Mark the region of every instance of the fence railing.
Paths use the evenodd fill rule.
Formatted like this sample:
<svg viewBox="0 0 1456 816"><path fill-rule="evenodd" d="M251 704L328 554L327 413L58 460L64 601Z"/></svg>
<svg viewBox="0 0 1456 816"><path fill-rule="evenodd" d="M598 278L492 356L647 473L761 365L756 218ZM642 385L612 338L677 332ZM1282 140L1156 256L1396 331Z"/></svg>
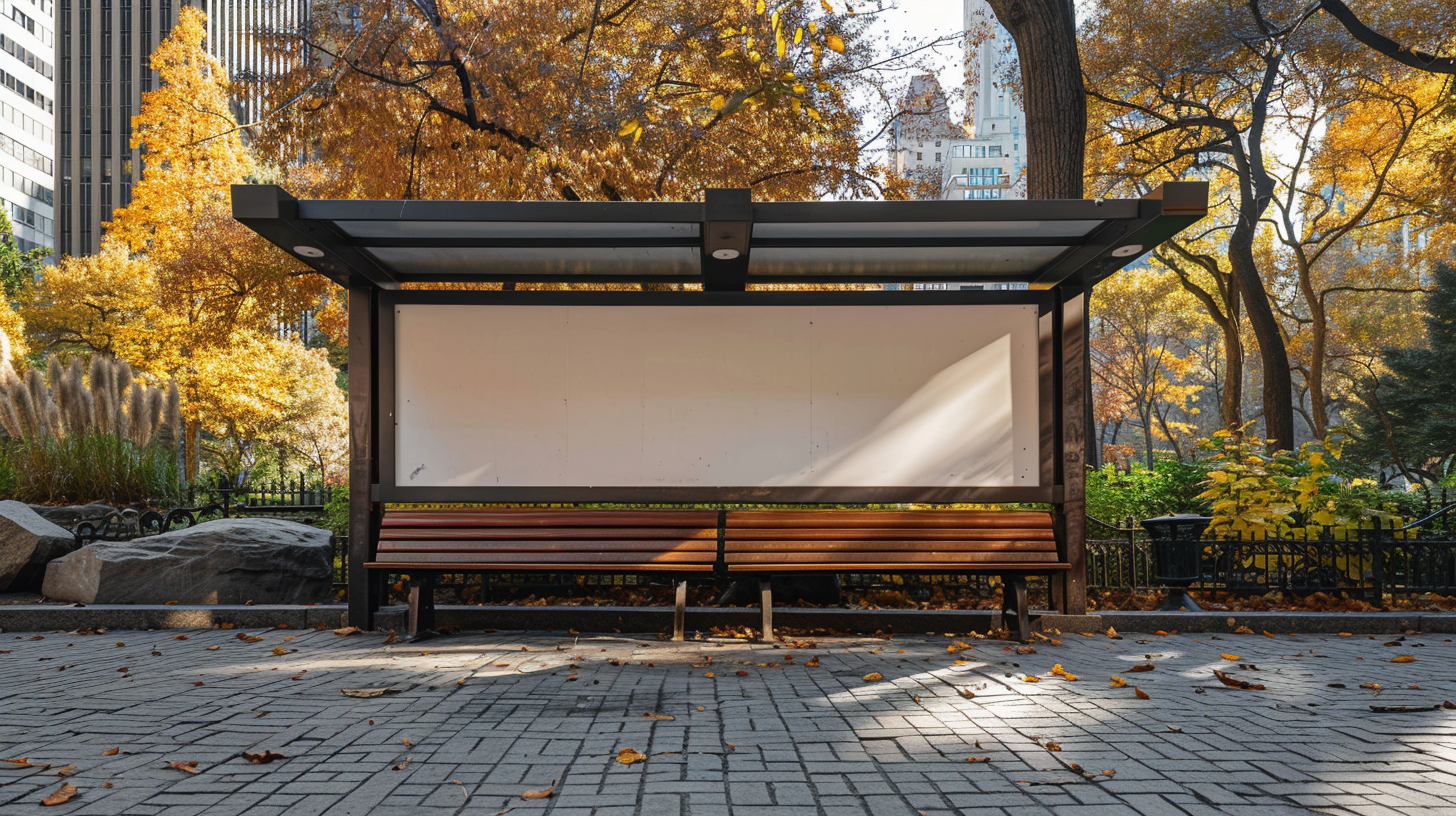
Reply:
<svg viewBox="0 0 1456 816"><path fill-rule="evenodd" d="M1348 593L1377 599L1386 594L1456 593L1456 504L1447 504L1415 522L1400 525L1389 519L1374 519L1356 528L1319 527L1312 535L1251 535L1238 538L1207 538L1203 539L1202 577L1192 588L1246 594L1276 590L1297 594L1320 591ZM1088 588L1098 590L1142 591L1158 589L1151 548L1145 531L1133 519L1116 525L1089 516L1087 548Z"/></svg>

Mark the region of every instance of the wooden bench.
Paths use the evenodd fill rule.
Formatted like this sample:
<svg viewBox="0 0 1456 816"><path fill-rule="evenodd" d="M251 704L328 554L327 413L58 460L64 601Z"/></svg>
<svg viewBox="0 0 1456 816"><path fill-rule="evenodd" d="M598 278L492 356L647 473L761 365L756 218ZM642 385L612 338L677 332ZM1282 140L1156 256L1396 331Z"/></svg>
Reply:
<svg viewBox="0 0 1456 816"><path fill-rule="evenodd" d="M760 579L763 639L772 639L772 576L779 574L832 573L995 573L1003 578L1003 619L1014 614L1019 638L1030 639L1025 576L1068 570L1069 564L1060 561L1049 512L816 510L808 511L726 511L723 553L728 577Z"/></svg>
<svg viewBox="0 0 1456 816"><path fill-rule="evenodd" d="M438 574L456 572L667 573L677 578L673 637L682 639L685 626L686 580L694 576L711 578L718 562L720 513L716 511L669 511L489 509L454 509L450 510L389 510L383 517L376 559L365 564L368 569L407 573L410 577L409 636L413 639L434 628L434 587Z"/></svg>

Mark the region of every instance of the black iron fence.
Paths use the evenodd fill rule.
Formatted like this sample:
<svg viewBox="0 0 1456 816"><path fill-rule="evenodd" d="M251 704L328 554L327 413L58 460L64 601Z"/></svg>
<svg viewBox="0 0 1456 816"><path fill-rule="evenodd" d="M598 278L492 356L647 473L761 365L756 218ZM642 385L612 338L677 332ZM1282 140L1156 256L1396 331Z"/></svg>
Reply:
<svg viewBox="0 0 1456 816"><path fill-rule="evenodd" d="M1377 599L1387 594L1456 593L1456 504L1449 504L1414 522L1402 525L1388 519L1371 519L1355 528L1322 527L1283 536L1255 535L1204 539L1200 578L1193 588L1244 594L1257 594L1277 590L1289 593L1338 592ZM1148 535L1134 519L1115 525L1089 516L1087 550L1088 587L1095 590L1138 591L1158 589Z"/></svg>

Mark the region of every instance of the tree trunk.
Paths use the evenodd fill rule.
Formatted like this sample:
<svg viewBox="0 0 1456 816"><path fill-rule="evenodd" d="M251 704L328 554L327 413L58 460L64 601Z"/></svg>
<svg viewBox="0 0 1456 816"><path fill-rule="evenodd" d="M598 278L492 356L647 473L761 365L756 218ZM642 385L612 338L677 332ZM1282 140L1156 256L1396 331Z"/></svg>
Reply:
<svg viewBox="0 0 1456 816"><path fill-rule="evenodd" d="M1082 199L1086 116L1086 104L1076 34L1073 0L987 0L1000 23L1012 35L1017 47L1022 72L1023 104L1026 117L1028 199Z"/></svg>
<svg viewBox="0 0 1456 816"><path fill-rule="evenodd" d="M190 419L185 421L185 441L184 474L187 481L192 482L197 479L200 471L200 443L201 427L200 420Z"/></svg>
<svg viewBox="0 0 1456 816"><path fill-rule="evenodd" d="M1228 325L1220 324L1224 340L1225 378L1220 407L1223 427L1227 429L1234 429L1243 425L1242 406L1242 396L1244 373L1244 352L1236 321L1228 321Z"/></svg>
<svg viewBox="0 0 1456 816"><path fill-rule="evenodd" d="M1308 377L1311 431L1314 438L1323 440L1328 427L1328 415L1323 376L1325 372L1328 332L1326 311L1322 299L1314 293L1308 268L1300 270L1301 286L1310 311L1311 327L1311 348Z"/></svg>
<svg viewBox="0 0 1456 816"><path fill-rule="evenodd" d="M1262 381L1263 411L1266 442L1271 450L1293 449L1294 415L1292 396L1292 377L1285 342L1253 255L1253 223L1258 223L1256 214L1251 218L1242 218L1230 235L1228 253L1230 267L1247 309L1250 327L1258 342L1262 366Z"/></svg>

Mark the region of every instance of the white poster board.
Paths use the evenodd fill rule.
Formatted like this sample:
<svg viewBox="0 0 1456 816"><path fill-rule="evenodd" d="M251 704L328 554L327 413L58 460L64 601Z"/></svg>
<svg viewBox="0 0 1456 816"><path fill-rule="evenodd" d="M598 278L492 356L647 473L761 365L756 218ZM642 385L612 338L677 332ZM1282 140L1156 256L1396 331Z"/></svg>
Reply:
<svg viewBox="0 0 1456 816"><path fill-rule="evenodd" d="M403 304L395 306L395 484L404 487L1036 487L1039 473L1038 338L1037 308L1031 305L607 306Z"/></svg>

